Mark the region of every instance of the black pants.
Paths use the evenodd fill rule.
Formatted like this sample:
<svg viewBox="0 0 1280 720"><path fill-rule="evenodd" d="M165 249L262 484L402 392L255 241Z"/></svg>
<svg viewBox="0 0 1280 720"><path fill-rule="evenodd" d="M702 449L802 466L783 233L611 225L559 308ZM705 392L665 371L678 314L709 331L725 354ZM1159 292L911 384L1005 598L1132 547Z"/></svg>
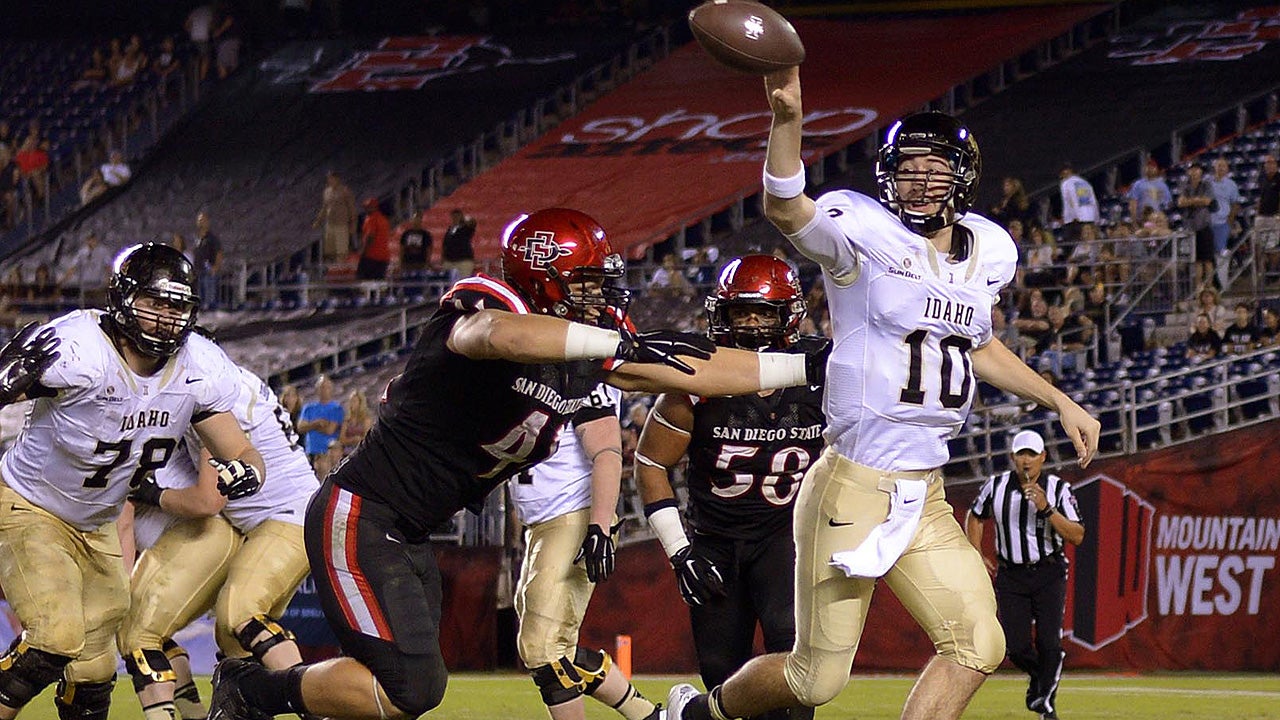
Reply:
<svg viewBox="0 0 1280 720"><path fill-rule="evenodd" d="M1008 657L1013 664L1031 677L1026 701L1029 711L1044 712L1056 710L1055 700L1064 658L1061 643L1061 632L1066 596L1067 565L1063 559L1055 557L1034 564L1018 565L1001 562L994 584L999 615L1006 637Z"/></svg>
<svg viewBox="0 0 1280 720"><path fill-rule="evenodd" d="M760 626L766 653L785 652L793 647L795 635L794 606L794 579L795 549L790 526L765 539L753 542L731 540L694 534L691 541L695 553L715 563L725 581L726 597L713 599L705 605L690 607L693 636L701 678L708 689L721 684L753 657L753 645L757 622ZM771 720L812 718L814 709L797 707L760 716Z"/></svg>

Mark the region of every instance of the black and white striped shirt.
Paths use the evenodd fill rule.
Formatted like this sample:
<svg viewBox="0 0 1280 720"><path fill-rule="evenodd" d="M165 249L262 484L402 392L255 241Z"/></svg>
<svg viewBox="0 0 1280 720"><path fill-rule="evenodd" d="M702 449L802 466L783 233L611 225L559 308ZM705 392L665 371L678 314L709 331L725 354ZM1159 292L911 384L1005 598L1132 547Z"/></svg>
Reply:
<svg viewBox="0 0 1280 720"><path fill-rule="evenodd" d="M1024 497L1018 477L1010 471L988 478L970 507L972 514L979 519L995 518L997 557L1006 562L1016 564L1034 563L1063 551L1064 539L1053 528L1049 518L1037 518L1035 504ZM1042 473L1037 482L1045 490L1049 504L1071 521L1080 523L1080 516L1076 500L1069 483L1055 475Z"/></svg>

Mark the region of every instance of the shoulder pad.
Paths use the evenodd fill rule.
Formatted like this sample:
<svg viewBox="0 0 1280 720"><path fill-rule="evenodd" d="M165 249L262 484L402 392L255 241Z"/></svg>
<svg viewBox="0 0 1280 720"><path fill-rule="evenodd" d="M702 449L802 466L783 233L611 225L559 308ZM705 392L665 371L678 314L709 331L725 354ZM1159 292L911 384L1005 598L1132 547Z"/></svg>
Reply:
<svg viewBox="0 0 1280 720"><path fill-rule="evenodd" d="M441 307L460 310L466 312L473 312L485 309L497 309L522 314L528 314L532 312L527 304L513 288L501 281L481 275L459 280L441 299Z"/></svg>

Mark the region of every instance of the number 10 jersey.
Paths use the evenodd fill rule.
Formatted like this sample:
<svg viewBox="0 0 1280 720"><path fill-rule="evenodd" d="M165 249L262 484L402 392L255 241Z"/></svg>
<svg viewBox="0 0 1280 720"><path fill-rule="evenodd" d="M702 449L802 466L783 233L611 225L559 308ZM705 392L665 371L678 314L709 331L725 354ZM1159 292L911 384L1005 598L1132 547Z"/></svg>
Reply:
<svg viewBox="0 0 1280 720"><path fill-rule="evenodd" d="M825 410L828 422L827 439L841 455L866 466L887 471L928 470L947 463L947 440L958 433L969 411L976 384L970 352L992 341L991 306L1015 274L1018 249L1007 232L991 221L971 213L960 217L953 243L968 243L968 251L959 261L937 251L927 239L910 231L899 219L871 198L849 190L829 192L817 200L818 216L791 239L801 249L821 248L832 257L822 263L834 343L828 367Z"/></svg>

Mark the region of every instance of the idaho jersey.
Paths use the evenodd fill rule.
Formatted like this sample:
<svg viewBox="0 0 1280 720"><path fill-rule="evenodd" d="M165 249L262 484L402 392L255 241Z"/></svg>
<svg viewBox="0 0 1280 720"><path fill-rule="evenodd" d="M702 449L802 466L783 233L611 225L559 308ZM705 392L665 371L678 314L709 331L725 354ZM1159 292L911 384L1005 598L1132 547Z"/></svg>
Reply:
<svg viewBox="0 0 1280 720"><path fill-rule="evenodd" d="M592 502L591 486L593 463L585 454L576 433L576 426L604 417L618 415L622 390L601 383L590 395L588 406L579 411L561 433L557 447L550 457L528 470L517 475L509 481L510 494L521 522L526 525L535 525L590 506Z"/></svg>
<svg viewBox="0 0 1280 720"><path fill-rule="evenodd" d="M153 505L135 504L133 530L135 545L138 553L151 548L165 531L181 518ZM156 482L162 487L175 489L195 486L199 478L191 454L187 451L185 439L179 442L179 447L169 462L155 474Z"/></svg>
<svg viewBox="0 0 1280 720"><path fill-rule="evenodd" d="M1000 291L1013 279L1018 257L1012 238L995 223L974 214L963 215L957 224L970 235L968 256L957 263L934 249L927 239L908 230L899 219L871 198L846 189L825 194L817 202L819 215L791 239L800 249L823 247L836 258L823 264L833 332L833 349L828 366L826 392L827 438L840 454L865 466L891 471L934 469L948 460L947 440L958 432L968 414L976 384L969 352L992 340L991 309Z"/></svg>
<svg viewBox="0 0 1280 720"><path fill-rule="evenodd" d="M236 367L218 346L194 333L154 375L144 377L133 373L102 327L103 312L92 310L70 312L50 324L61 341L59 359L43 374L33 395L50 394L36 400L19 437L0 462L4 481L27 500L85 532L117 518L132 482L167 465L190 424L216 413L231 410L238 390Z"/></svg>
<svg viewBox="0 0 1280 720"><path fill-rule="evenodd" d="M235 377L238 381L239 391L232 412L248 436L251 444L261 454L267 475L259 491L249 496L228 501L222 513L232 525L242 532L249 532L268 519L302 525L306 507L320 484L300 444L289 415L268 385L253 373L238 366ZM189 431L186 441L194 462L199 468L201 443L193 431Z"/></svg>
<svg viewBox="0 0 1280 720"><path fill-rule="evenodd" d="M697 533L739 540L762 540L790 525L792 508L805 472L823 451L825 421L821 386L800 386L776 390L765 397L755 394L732 397L694 398L693 427L688 448L688 520ZM801 347L811 341L802 338Z"/></svg>
<svg viewBox="0 0 1280 720"><path fill-rule="evenodd" d="M531 310L513 289L496 279L478 276L459 281L441 300L441 304L426 325L402 374L387 384L375 423L359 447L332 473L333 482L352 493L387 504L400 514L400 528L408 537L419 540L462 508L478 511L488 493L510 477L550 456L560 430L578 410L590 404L590 394L606 373L601 361L548 364L525 364L504 360L474 360L448 350L445 342L458 319L484 308L527 314Z"/></svg>

